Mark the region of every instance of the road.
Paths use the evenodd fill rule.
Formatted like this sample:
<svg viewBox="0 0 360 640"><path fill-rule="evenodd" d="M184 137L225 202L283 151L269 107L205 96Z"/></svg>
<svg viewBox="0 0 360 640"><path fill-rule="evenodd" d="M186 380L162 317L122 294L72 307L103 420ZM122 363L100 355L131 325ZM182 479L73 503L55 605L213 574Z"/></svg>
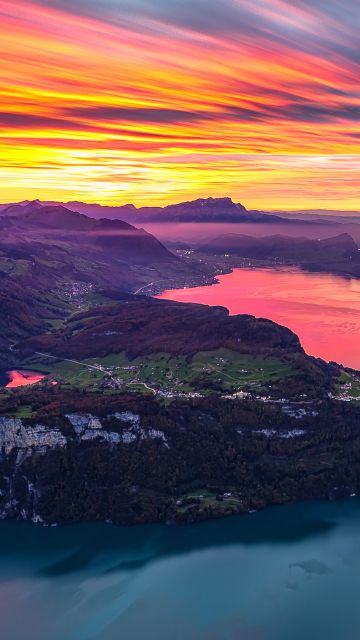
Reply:
<svg viewBox="0 0 360 640"><path fill-rule="evenodd" d="M94 369L103 372L107 374L111 380L116 383L117 381L110 373L106 371L99 364L98 366L94 365L87 364L73 359L61 358L61 360L79 365L85 367L89 369ZM157 394L157 391L151 387L145 382L135 381L128 383L133 385L137 384L142 385L150 391L155 395ZM53 359L58 360L59 358L55 356L41 352L33 352L37 355Z"/></svg>
<svg viewBox="0 0 360 640"><path fill-rule="evenodd" d="M43 357L45 357L57 360L62 359L60 360L64 361L77 364L81 366L83 366L90 369L94 369L100 371L104 371L104 370L99 364L98 366L94 365L86 364L82 362L76 360L64 358L59 358L59 357L44 353L35 351L34 353Z"/></svg>
<svg viewBox="0 0 360 640"><path fill-rule="evenodd" d="M151 282L146 285L145 285L138 289L134 292L134 295L136 295L145 289L157 283L167 281L163 279L162 279L155 281Z"/></svg>
<svg viewBox="0 0 360 640"><path fill-rule="evenodd" d="M147 383L138 381L133 381L128 384L130 385L142 385L149 390L155 395L157 395L157 391L148 385Z"/></svg>

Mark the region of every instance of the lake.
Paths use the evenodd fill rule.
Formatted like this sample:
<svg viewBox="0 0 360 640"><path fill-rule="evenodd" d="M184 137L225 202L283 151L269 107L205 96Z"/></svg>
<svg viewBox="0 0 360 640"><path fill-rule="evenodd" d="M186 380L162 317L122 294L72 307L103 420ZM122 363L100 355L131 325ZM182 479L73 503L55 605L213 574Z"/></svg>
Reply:
<svg viewBox="0 0 360 640"><path fill-rule="evenodd" d="M307 640L357 640L360 636L360 608L358 602L360 586L360 497L334 502L312 502L271 508L253 514L186 526L151 525L127 528L103 524L83 524L60 527L44 527L30 523L0 521L0 636L2 640L153 640ZM219 277L219 283L212 286L164 292L161 297L184 301L226 305L232 313L248 313L271 318L296 330L307 352L360 368L360 285L358 281L322 274L307 274L297 270L236 269L233 273Z"/></svg>
<svg viewBox="0 0 360 640"><path fill-rule="evenodd" d="M321 273L307 273L295 268L259 269L235 269L232 273L218 276L218 284L182 289L168 290L156 297L186 302L193 302L227 307L231 314L248 314L269 318L292 329L299 337L304 348L309 354L329 360L333 360L350 367L360 370L360 280Z"/></svg>
<svg viewBox="0 0 360 640"><path fill-rule="evenodd" d="M12 388L16 388L29 385L35 384L39 382L45 378L46 374L38 371L20 369L14 370L0 370L0 387Z"/></svg>
<svg viewBox="0 0 360 640"><path fill-rule="evenodd" d="M360 609L358 602L360 583L360 498L352 498L336 502L299 504L272 508L248 515L181 527L149 526L126 528L103 524L84 524L52 529L27 523L4 521L0 523L0 630L2 640L144 640L290 640L357 640L360 636Z"/></svg>

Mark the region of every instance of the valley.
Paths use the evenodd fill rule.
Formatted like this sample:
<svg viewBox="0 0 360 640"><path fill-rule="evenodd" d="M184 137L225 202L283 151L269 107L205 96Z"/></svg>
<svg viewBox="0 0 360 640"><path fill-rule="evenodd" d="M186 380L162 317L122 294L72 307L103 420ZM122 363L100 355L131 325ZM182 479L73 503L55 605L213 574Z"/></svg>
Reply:
<svg viewBox="0 0 360 640"><path fill-rule="evenodd" d="M0 119L0 640L360 640L359 576L360 564L360 57L359 50L360 3L347 0L0 0L1 48Z"/></svg>
<svg viewBox="0 0 360 640"><path fill-rule="evenodd" d="M1 363L0 416L1 480L0 513L5 518L19 518L50 524L99 519L124 524L156 522L188 522L252 511L266 506L310 498L337 497L360 491L360 447L358 436L360 382L358 372L331 362L331 351L316 353L290 329L295 305L280 320L269 308L256 306L257 296L248 295L250 305L244 308L246 289L258 275L263 281L284 277L288 284L286 298L291 300L288 283L302 275L284 255L288 243L282 241L283 256L220 254L214 251L161 244L150 234L118 220L96 220L55 205L31 205L25 210L12 210L12 215L1 215L0 267L2 315L0 319ZM346 238L338 244L324 242L321 246L336 259L356 256L352 242ZM300 249L318 254L318 244L304 242ZM235 290L227 289L226 278L238 278ZM331 276L303 272L303 278L317 279ZM343 343L339 345L347 367L351 366ZM345 291L339 288L339 304ZM232 307L240 296L241 306ZM251 215L236 208L247 219Z"/></svg>

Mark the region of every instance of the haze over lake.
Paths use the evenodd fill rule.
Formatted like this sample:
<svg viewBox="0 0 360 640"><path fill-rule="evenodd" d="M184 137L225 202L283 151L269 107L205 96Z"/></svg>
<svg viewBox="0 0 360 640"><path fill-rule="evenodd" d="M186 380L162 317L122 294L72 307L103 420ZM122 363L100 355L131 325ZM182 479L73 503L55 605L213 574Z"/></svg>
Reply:
<svg viewBox="0 0 360 640"><path fill-rule="evenodd" d="M329 274L304 272L297 269L278 268L280 269L236 269L231 273L219 276L217 284L185 289L166 290L157 297L161 298L212 305L219 305L227 307L231 314L247 314L268 318L293 330L299 337L303 346L307 353L328 360L334 360L346 366L360 369L360 283L358 279L345 278Z"/></svg>

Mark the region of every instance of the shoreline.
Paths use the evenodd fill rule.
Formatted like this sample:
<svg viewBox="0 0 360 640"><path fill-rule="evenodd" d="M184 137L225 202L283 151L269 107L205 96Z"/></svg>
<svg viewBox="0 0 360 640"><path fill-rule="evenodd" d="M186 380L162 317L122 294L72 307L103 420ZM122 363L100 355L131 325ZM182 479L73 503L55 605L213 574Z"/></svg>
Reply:
<svg viewBox="0 0 360 640"><path fill-rule="evenodd" d="M274 509L279 509L287 507L294 508L299 505L318 504L325 504L347 502L354 500L360 501L360 487L358 492L346 492L336 495L330 492L326 495L318 496L312 496L292 500L274 501L264 504L249 505L247 508L236 510L231 513L218 512L208 513L204 514L200 512L192 512L191 517L185 518L175 518L153 519L143 522L118 522L108 519L80 520L76 520L53 522L46 522L40 516L36 515L31 518L21 518L8 516L0 517L0 527L2 522L7 523L20 523L21 525L38 527L42 529L69 529L73 527L79 527L87 525L102 526L104 525L127 530L150 527L155 526L167 528L177 528L188 527L235 518L242 519L255 514L261 514Z"/></svg>
<svg viewBox="0 0 360 640"><path fill-rule="evenodd" d="M261 260L238 258L231 257L231 262L215 260L215 263L210 263L213 267L208 274L193 275L191 280L181 280L181 283L176 279L165 284L156 283L149 291L148 287L151 287L152 282L142 288L145 290L144 296L155 297L167 290L186 289L208 286L212 286L219 283L218 277L222 275L227 275L231 273L236 269L243 270L260 270L277 271L282 270L290 272L300 272L308 274L325 275L334 276L343 279L347 281L351 280L360 281L360 277L354 274L332 270L306 266L300 263L273 262ZM216 258L206 254L207 259ZM195 265L199 265L199 261L196 261Z"/></svg>

